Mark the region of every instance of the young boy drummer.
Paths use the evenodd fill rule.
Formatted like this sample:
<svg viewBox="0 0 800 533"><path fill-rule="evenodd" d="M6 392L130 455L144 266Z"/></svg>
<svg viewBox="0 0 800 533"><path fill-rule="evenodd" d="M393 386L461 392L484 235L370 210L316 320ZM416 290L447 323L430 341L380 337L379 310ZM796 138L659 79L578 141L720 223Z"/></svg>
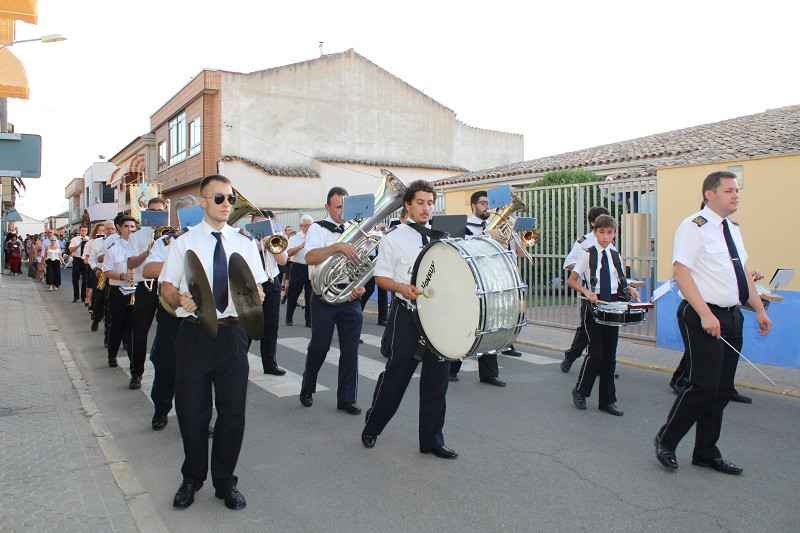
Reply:
<svg viewBox="0 0 800 533"><path fill-rule="evenodd" d="M623 293L629 291L630 297L639 300L639 294L634 288L628 287L622 269L619 254L611 245L616 234L617 221L609 215L602 215L596 218L593 232L598 242L578 258L567 284L586 298L591 304L616 302L629 300ZM586 410L586 398L590 396L595 379L599 376L599 409L616 416L622 416L623 412L616 405L614 376L618 335L618 326L601 325L592 318L592 306L584 306L584 322L589 340L588 354L581 368L576 386L571 392L575 406L582 410Z"/></svg>

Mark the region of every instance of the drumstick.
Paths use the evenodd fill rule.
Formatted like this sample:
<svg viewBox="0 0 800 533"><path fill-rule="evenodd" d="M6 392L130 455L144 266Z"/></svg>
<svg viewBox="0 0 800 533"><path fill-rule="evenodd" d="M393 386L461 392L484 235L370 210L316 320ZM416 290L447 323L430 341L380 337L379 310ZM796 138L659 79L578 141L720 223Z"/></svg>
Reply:
<svg viewBox="0 0 800 533"><path fill-rule="evenodd" d="M603 301L598 299L596 303L611 305L618 306L627 306L629 302L611 302ZM590 300L586 297L582 295L578 295L579 299L588 300L586 301Z"/></svg>
<svg viewBox="0 0 800 533"><path fill-rule="evenodd" d="M720 337L723 341L741 357L760 373L763 376L770 381L773 385L777 387L777 384L755 365L740 352L729 343L724 337Z"/></svg>

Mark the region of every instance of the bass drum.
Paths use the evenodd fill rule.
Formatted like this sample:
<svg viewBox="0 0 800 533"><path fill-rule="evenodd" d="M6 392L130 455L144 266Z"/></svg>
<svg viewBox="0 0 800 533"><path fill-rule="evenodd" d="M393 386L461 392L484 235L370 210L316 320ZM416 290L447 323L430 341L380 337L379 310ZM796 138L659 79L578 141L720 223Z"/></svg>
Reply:
<svg viewBox="0 0 800 533"><path fill-rule="evenodd" d="M525 322L525 292L527 287L523 284L511 252L492 239L487 238L449 239L431 242L422 250L413 267L412 284L424 294L417 298L414 316L428 348L435 354L447 360L458 360L468 356L498 352L513 343Z"/></svg>

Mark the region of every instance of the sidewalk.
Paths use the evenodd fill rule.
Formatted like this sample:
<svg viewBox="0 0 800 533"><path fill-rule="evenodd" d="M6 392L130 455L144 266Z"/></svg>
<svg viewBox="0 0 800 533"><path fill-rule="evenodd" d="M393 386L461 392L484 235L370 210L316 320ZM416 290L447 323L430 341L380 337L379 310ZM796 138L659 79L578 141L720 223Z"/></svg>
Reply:
<svg viewBox="0 0 800 533"><path fill-rule="evenodd" d="M682 352L659 347L652 343L631 340L620 337L617 352L617 362L622 365L626 365L664 372L664 388L668 387L669 380L682 356ZM736 380L737 387L781 394L800 398L800 370L756 363L759 369L772 379L778 386L773 385L746 361L740 359L737 369ZM564 353L570 346L576 329L566 329L531 324L523 328L515 344L519 346L529 346L553 351L552 357L562 359ZM364 313L377 316L377 303L369 300ZM580 366L577 361L570 372L575 373Z"/></svg>
<svg viewBox="0 0 800 533"><path fill-rule="evenodd" d="M92 532L165 531L153 508L148 496L131 472L91 397L89 386L84 380L39 293L44 286L23 275L11 276L4 273L0 280L0 523L2 531L46 530ZM71 290L71 286L65 283L60 290Z"/></svg>

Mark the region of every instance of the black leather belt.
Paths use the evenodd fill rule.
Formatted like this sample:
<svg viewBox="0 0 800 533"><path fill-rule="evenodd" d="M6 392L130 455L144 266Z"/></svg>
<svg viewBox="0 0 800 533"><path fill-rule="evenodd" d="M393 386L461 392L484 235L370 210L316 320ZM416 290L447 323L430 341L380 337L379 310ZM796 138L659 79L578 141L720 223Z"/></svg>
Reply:
<svg viewBox="0 0 800 533"><path fill-rule="evenodd" d="M230 326L239 323L239 317L226 317L217 320L218 325ZM198 317L192 316L188 316L183 319L191 323L199 323Z"/></svg>
<svg viewBox="0 0 800 533"><path fill-rule="evenodd" d="M724 307L713 304L707 303L708 307L712 309L717 309L721 311L730 312L732 312L738 309L740 307L737 305L730 306L728 307Z"/></svg>

